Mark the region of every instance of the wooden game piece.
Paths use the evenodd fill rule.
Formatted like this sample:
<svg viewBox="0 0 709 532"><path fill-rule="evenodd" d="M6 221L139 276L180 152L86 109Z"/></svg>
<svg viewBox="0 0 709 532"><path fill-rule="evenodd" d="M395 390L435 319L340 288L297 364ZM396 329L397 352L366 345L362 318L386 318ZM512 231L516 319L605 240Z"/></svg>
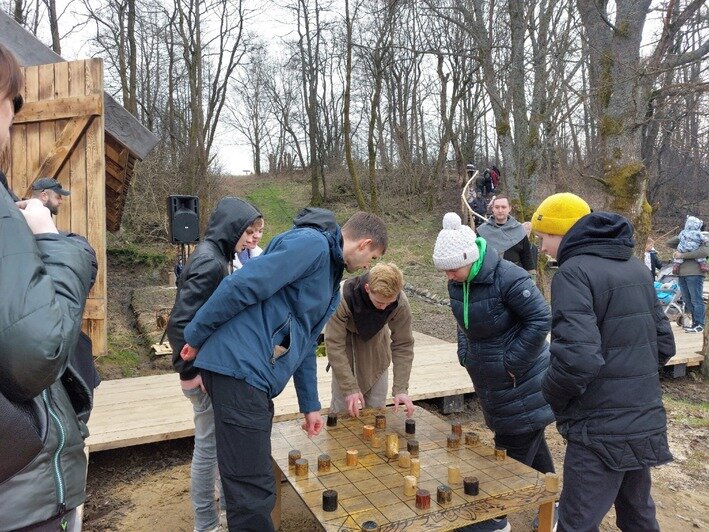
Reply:
<svg viewBox="0 0 709 532"><path fill-rule="evenodd" d="M385 429L386 427L386 416L381 414L375 416L375 427L378 429Z"/></svg>
<svg viewBox="0 0 709 532"><path fill-rule="evenodd" d="M400 451L398 457L398 463L399 467L405 468L409 469L411 464L410 453L407 451Z"/></svg>
<svg viewBox="0 0 709 532"><path fill-rule="evenodd" d="M349 466L357 466L358 462L358 450L354 449L348 449L346 453L346 464Z"/></svg>
<svg viewBox="0 0 709 532"><path fill-rule="evenodd" d="M559 476L555 473L545 473L545 490L552 492L558 492L559 488Z"/></svg>
<svg viewBox="0 0 709 532"><path fill-rule="evenodd" d="M459 449L460 445L460 436L456 434L449 434L447 437L447 443L448 449Z"/></svg>
<svg viewBox="0 0 709 532"><path fill-rule="evenodd" d="M424 489L420 489L416 491L416 507L419 509L426 509L430 508L430 492Z"/></svg>
<svg viewBox="0 0 709 532"><path fill-rule="evenodd" d="M410 461L410 473L412 476L419 477L420 475L420 459L418 458L411 458Z"/></svg>
<svg viewBox="0 0 709 532"><path fill-rule="evenodd" d="M338 494L336 490L329 489L324 491L322 495L322 505L324 511L329 512L336 511L338 506Z"/></svg>
<svg viewBox="0 0 709 532"><path fill-rule="evenodd" d="M368 440L371 440L375 430L375 427L371 425L364 425L363 428L363 437Z"/></svg>
<svg viewBox="0 0 709 532"><path fill-rule="evenodd" d="M328 472L331 467L331 457L327 454L321 454L318 458L318 472Z"/></svg>
<svg viewBox="0 0 709 532"><path fill-rule="evenodd" d="M437 502L440 504L446 504L452 502L452 490L449 486L443 485L439 485L437 489Z"/></svg>
<svg viewBox="0 0 709 532"><path fill-rule="evenodd" d="M477 445L479 442L479 436L474 432L466 432L465 437L465 444L470 446Z"/></svg>
<svg viewBox="0 0 709 532"><path fill-rule="evenodd" d="M308 460L301 458L295 461L295 474L298 476L304 476L308 474Z"/></svg>
<svg viewBox="0 0 709 532"><path fill-rule="evenodd" d="M452 485L461 483L460 466L448 466L448 483Z"/></svg>
<svg viewBox="0 0 709 532"><path fill-rule="evenodd" d="M361 532L379 532L380 528L378 524L374 521L366 521L362 524L361 528Z"/></svg>
<svg viewBox="0 0 709 532"><path fill-rule="evenodd" d="M332 413L327 415L327 421L326 423L328 427L333 427L337 425L337 414L332 414Z"/></svg>
<svg viewBox="0 0 709 532"><path fill-rule="evenodd" d="M300 459L301 457L301 451L299 450L290 450L288 456L289 467L295 467L296 460Z"/></svg>
<svg viewBox="0 0 709 532"><path fill-rule="evenodd" d="M495 453L495 459L499 461L502 461L506 459L507 453L506 449L496 447L494 451Z"/></svg>
<svg viewBox="0 0 709 532"><path fill-rule="evenodd" d="M457 435L462 438L462 424L460 423L453 423L451 426L452 433Z"/></svg>
<svg viewBox="0 0 709 532"><path fill-rule="evenodd" d="M386 449L385 454L387 458L392 459L397 457L399 450L399 441L397 433L390 433L386 435Z"/></svg>
<svg viewBox="0 0 709 532"><path fill-rule="evenodd" d="M464 492L466 495L477 496L479 493L479 482L477 477L469 476L464 478L463 485L464 483Z"/></svg>
<svg viewBox="0 0 709 532"><path fill-rule="evenodd" d="M418 457L419 455L419 442L416 440L408 440L407 443L407 450L410 454L412 458Z"/></svg>
<svg viewBox="0 0 709 532"><path fill-rule="evenodd" d="M416 492L417 486L417 481L418 483L417 477L409 475L404 477L404 496L414 496Z"/></svg>
<svg viewBox="0 0 709 532"><path fill-rule="evenodd" d="M383 439L381 434L375 432L372 436L370 441L373 448L381 448Z"/></svg>
<svg viewBox="0 0 709 532"><path fill-rule="evenodd" d="M415 434L416 428L416 424L415 420L411 419L407 419L405 422L405 432L408 434Z"/></svg>

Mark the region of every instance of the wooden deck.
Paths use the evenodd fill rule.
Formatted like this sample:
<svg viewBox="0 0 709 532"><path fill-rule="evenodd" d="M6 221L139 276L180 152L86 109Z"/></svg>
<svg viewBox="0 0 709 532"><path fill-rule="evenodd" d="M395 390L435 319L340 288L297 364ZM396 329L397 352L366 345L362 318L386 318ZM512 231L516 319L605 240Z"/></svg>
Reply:
<svg viewBox="0 0 709 532"><path fill-rule="evenodd" d="M194 430L191 403L182 395L177 374L161 375L104 381L96 391L94 407L89 424L91 435L86 442L90 452L191 436ZM455 344L415 332L415 357L410 379L409 394L413 400L436 398L474 392L473 386L467 373L458 363ZM669 363L674 364L698 365L701 361L702 334L686 334L678 327L673 325L678 353ZM299 416L295 390L291 381L280 396L275 399L275 421L291 419ZM326 358L318 358L318 391L323 408L329 407L331 372L325 372Z"/></svg>

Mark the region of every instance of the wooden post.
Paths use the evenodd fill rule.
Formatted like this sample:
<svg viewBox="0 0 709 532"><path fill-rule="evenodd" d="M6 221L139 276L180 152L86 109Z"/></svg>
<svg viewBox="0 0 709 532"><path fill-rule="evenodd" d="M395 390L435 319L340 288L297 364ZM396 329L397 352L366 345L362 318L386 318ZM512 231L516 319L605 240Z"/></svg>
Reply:
<svg viewBox="0 0 709 532"><path fill-rule="evenodd" d="M275 479L276 489L276 501L273 509L271 513L272 522L275 530L279 530L281 525L281 502L282 492L281 488L282 478L282 474L280 469L275 460L272 459L272 465Z"/></svg>

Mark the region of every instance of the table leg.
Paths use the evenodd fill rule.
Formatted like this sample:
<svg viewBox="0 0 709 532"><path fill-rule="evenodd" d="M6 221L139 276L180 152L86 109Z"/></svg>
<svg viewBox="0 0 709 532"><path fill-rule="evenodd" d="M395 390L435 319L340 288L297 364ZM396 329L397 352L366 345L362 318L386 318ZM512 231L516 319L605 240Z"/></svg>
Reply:
<svg viewBox="0 0 709 532"><path fill-rule="evenodd" d="M553 528L555 505L555 501L551 501L540 505L539 513L539 525L538 532L552 532Z"/></svg>
<svg viewBox="0 0 709 532"><path fill-rule="evenodd" d="M271 515L272 520L275 530L279 530L281 523L281 495L282 473L280 469L275 460L272 460L273 470L275 479L276 491L276 501L273 509Z"/></svg>

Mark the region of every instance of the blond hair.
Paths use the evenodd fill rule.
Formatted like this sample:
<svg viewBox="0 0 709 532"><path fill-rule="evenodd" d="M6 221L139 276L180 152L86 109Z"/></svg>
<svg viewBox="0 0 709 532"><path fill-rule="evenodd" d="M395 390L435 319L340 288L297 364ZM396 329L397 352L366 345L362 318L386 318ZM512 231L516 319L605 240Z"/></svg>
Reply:
<svg viewBox="0 0 709 532"><path fill-rule="evenodd" d="M390 298L396 296L403 290L404 284L403 272L393 263L379 263L372 267L368 274L368 278L367 283L371 292L386 298Z"/></svg>

